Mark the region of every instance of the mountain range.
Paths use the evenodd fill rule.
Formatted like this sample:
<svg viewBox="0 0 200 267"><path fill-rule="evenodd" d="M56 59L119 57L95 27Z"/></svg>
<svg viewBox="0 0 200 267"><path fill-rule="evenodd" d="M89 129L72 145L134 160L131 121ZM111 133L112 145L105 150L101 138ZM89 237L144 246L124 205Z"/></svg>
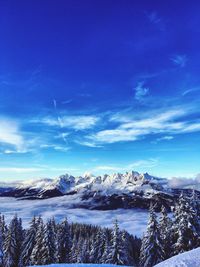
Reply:
<svg viewBox="0 0 200 267"><path fill-rule="evenodd" d="M53 197L57 197L65 195L74 195L76 198L75 204L71 203L74 207L78 207L92 209L99 209L104 210L120 208L148 208L152 202L158 211L163 204L169 211L174 204L181 191L184 191L187 195L191 195L192 189L183 188L179 189L170 188L168 179L152 176L147 173L139 173L135 171L127 172L123 174L117 173L110 175L106 174L101 176L95 176L89 173L87 173L82 176L75 177L68 174L62 175L55 179L46 178L42 179L28 180L10 183L0 183L0 197L13 197L23 199L44 199ZM199 196L200 191L197 191Z"/></svg>

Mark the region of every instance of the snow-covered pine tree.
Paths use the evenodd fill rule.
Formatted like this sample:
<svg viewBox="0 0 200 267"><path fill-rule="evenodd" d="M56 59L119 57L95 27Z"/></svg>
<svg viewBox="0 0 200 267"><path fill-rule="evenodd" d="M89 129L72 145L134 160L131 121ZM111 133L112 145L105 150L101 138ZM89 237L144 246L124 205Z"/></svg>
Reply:
<svg viewBox="0 0 200 267"><path fill-rule="evenodd" d="M160 262L164 260L164 253L161 241L160 232L157 220L156 214L155 214L153 206L151 204L149 218L147 228L147 230L142 240L142 243L140 257L140 266L143 267L151 267Z"/></svg>
<svg viewBox="0 0 200 267"><path fill-rule="evenodd" d="M31 264L31 255L36 242L36 235L38 227L38 221L35 216L34 216L31 222L30 221L30 225L29 229L26 232L24 241L22 245L21 261L23 265L23 266L27 266Z"/></svg>
<svg viewBox="0 0 200 267"><path fill-rule="evenodd" d="M72 240L72 245L70 253L70 263L75 263L77 262L78 252L77 244L78 242L77 243L78 238L77 240L77 236L75 233L74 236Z"/></svg>
<svg viewBox="0 0 200 267"><path fill-rule="evenodd" d="M127 266L131 265L132 266L134 262L131 256L131 242L129 234L125 231L123 231L122 234L122 248L124 255L124 265L129 265Z"/></svg>
<svg viewBox="0 0 200 267"><path fill-rule="evenodd" d="M164 259L166 259L170 257L172 253L172 221L168 216L168 214L166 209L163 205L161 209L161 214L159 222L159 226L160 232L161 241L164 253Z"/></svg>
<svg viewBox="0 0 200 267"><path fill-rule="evenodd" d="M89 240L87 239L80 238L77 244L77 253L78 251L77 259L77 263L89 263L90 259L89 254Z"/></svg>
<svg viewBox="0 0 200 267"><path fill-rule="evenodd" d="M173 249L174 255L190 250L198 246L199 242L199 237L197 221L197 215L195 211L192 206L186 198L183 193L181 193L179 199L177 206L176 204L175 214L175 218L173 228L173 236L174 242Z"/></svg>
<svg viewBox="0 0 200 267"><path fill-rule="evenodd" d="M109 250L109 251L106 262L107 263L119 265L125 265L127 258L127 256L123 248L123 242L121 233L119 230L118 222L117 219L114 223L114 225L112 233L111 244Z"/></svg>
<svg viewBox="0 0 200 267"><path fill-rule="evenodd" d="M72 243L71 238L69 226L67 219L66 217L62 223L58 225L57 230L57 253L58 263L69 263L70 261L70 255Z"/></svg>
<svg viewBox="0 0 200 267"><path fill-rule="evenodd" d="M199 239L200 237L200 203L198 195L195 189L194 191L193 189L192 194L192 195L189 202L190 204L191 209L193 216L193 223L195 227L195 228L198 233ZM200 246L200 239L198 242L198 246Z"/></svg>
<svg viewBox="0 0 200 267"><path fill-rule="evenodd" d="M54 230L54 225L53 225L51 220L50 220L45 224L44 229L44 233L42 242L41 253L41 263L45 265L46 264L48 264L55 263L57 259L56 258L56 236Z"/></svg>
<svg viewBox="0 0 200 267"><path fill-rule="evenodd" d="M3 256L4 252L3 251L3 246L5 238L6 233L6 229L4 216L0 214L0 267L4 266L3 265Z"/></svg>
<svg viewBox="0 0 200 267"><path fill-rule="evenodd" d="M41 217L39 217L36 222L37 224L37 228L35 240L35 244L31 254L30 260L31 258L31 264L34 265L38 265L42 264L42 250L44 246L44 223Z"/></svg>
<svg viewBox="0 0 200 267"><path fill-rule="evenodd" d="M82 246L83 247L79 249L79 256L81 260L80 262L85 263L90 263L90 239L86 238L88 239L83 240Z"/></svg>
<svg viewBox="0 0 200 267"><path fill-rule="evenodd" d="M91 245L91 249L89 253L90 255L90 262L95 263L99 263L99 258L100 250L102 250L102 246L104 245L104 242L101 237L102 237L103 231L100 229L99 229L95 237L92 241Z"/></svg>
<svg viewBox="0 0 200 267"><path fill-rule="evenodd" d="M17 216L14 216L9 225L5 240L4 245L3 251L4 257L3 256L4 267L16 267L20 266L20 259L21 249L23 237L23 233L21 219L18 219Z"/></svg>
<svg viewBox="0 0 200 267"><path fill-rule="evenodd" d="M93 238L91 246L90 257L90 262L95 263L105 263L107 259L108 247L109 249L108 240L108 230L104 228L103 229L99 228L97 233Z"/></svg>
<svg viewBox="0 0 200 267"><path fill-rule="evenodd" d="M99 263L103 264L108 262L109 260L110 250L111 246L110 241L108 237L108 235L106 232L106 237L105 241L104 250Z"/></svg>

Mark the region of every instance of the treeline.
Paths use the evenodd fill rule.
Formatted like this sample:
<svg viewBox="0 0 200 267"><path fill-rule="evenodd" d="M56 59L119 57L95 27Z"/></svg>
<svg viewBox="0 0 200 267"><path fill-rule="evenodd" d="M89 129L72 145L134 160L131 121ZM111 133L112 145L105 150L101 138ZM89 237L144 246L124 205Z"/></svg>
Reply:
<svg viewBox="0 0 200 267"><path fill-rule="evenodd" d="M22 220L16 216L11 220L9 225L6 225L5 220L3 215L0 215L0 267L21 267L35 265L42 265L54 263L108 263L122 265L134 265L138 264L141 242L141 240L129 234L125 231L120 231L117 220L115 222L112 229L77 223L68 223L68 219L64 219L61 223L56 223L54 219L50 219L45 223L41 217L32 217L29 228L25 229L22 226Z"/></svg>
<svg viewBox="0 0 200 267"><path fill-rule="evenodd" d="M200 209L199 200L194 190L192 196L189 198L181 194L177 203L173 211L173 216L171 219L168 215L165 207L162 207L161 216L160 214L159 221L153 207L152 205L150 209L149 219L146 232L142 239L142 243L140 255L140 267L151 267L158 263L163 261L173 256L195 248L200 246Z"/></svg>

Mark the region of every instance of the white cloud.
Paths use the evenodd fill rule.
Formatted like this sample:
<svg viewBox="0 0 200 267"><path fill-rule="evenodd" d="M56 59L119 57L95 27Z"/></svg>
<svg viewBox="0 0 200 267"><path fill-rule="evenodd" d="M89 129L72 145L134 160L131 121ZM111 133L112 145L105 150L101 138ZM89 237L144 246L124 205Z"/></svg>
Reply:
<svg viewBox="0 0 200 267"><path fill-rule="evenodd" d="M98 121L99 121L99 117L87 115L72 115L68 116L60 116L56 119L55 119L51 117L44 118L36 122L41 122L50 126L58 126L62 128L70 128L76 130L84 130L89 129L95 126Z"/></svg>
<svg viewBox="0 0 200 267"><path fill-rule="evenodd" d="M1 127L0 134L0 143L6 144L14 146L17 150L22 150L22 149L24 145L24 139L20 131L19 126L15 121L12 121L8 119L3 118L0 118L0 123Z"/></svg>
<svg viewBox="0 0 200 267"><path fill-rule="evenodd" d="M143 160L139 160L132 163L127 166L127 169L132 169L141 167L144 168L152 168L157 166L158 164L158 159L155 159L151 158L153 159Z"/></svg>
<svg viewBox="0 0 200 267"><path fill-rule="evenodd" d="M142 133L142 130L138 129L138 130L131 129L133 130L116 129L112 129L114 130L106 130L100 131L93 135L88 136L88 138L94 140L95 142L106 143L113 143L123 141L134 141L138 139L138 135L139 136L143 134L147 134L146 133L145 129Z"/></svg>
<svg viewBox="0 0 200 267"><path fill-rule="evenodd" d="M93 142L84 141L80 141L76 140L75 142L78 144L80 144L80 145L94 148L99 148L103 146L97 144Z"/></svg>
<svg viewBox="0 0 200 267"><path fill-rule="evenodd" d="M200 186L200 174L198 174L195 176L190 178L186 177L173 177L170 179L169 179L168 183L170 187L175 188L181 188L185 187L193 189L197 189L198 190Z"/></svg>
<svg viewBox="0 0 200 267"><path fill-rule="evenodd" d="M65 152L70 150L70 147L60 145L52 144L43 144L39 146L41 147L39 148L48 149L53 149L57 151Z"/></svg>
<svg viewBox="0 0 200 267"><path fill-rule="evenodd" d="M92 170L95 171L116 171L123 170L121 168L113 166L105 165L101 165L103 166L97 166Z"/></svg>
<svg viewBox="0 0 200 267"><path fill-rule="evenodd" d="M145 96L149 93L149 88L145 87L144 86L144 82L139 82L135 88L134 87L135 93L135 99L139 101L143 100Z"/></svg>
<svg viewBox="0 0 200 267"><path fill-rule="evenodd" d="M0 167L0 172L9 172L18 173L22 173L26 172L24 173L35 172L39 172L43 169L39 168L31 168L15 167Z"/></svg>
<svg viewBox="0 0 200 267"><path fill-rule="evenodd" d="M176 65L181 67L185 67L188 60L188 59L186 55L175 55L175 56L171 58L172 62Z"/></svg>
<svg viewBox="0 0 200 267"><path fill-rule="evenodd" d="M152 113L147 117L142 117L141 119L133 120L132 121L131 116L127 116L126 121L123 114L123 120L121 120L119 114L117 115L119 116L114 118L117 123L117 117L119 120L120 125L113 129L102 130L94 134L87 136L87 138L95 143L99 144L106 143L112 143L124 141L134 141L144 137L150 134L166 134L161 140L170 140L173 138L170 134L176 134L187 133L191 132L200 131L200 122L196 122L184 121L182 119L183 116L188 115L188 110L183 108L179 108L172 110L168 111L159 111Z"/></svg>
<svg viewBox="0 0 200 267"><path fill-rule="evenodd" d="M107 172L118 172L131 171L136 169L137 168L141 168L143 169L148 168L152 168L157 166L158 164L158 159L155 159L151 158L153 159L139 160L135 161L129 164L123 165L101 165L95 166L92 170L92 172L104 171Z"/></svg>
<svg viewBox="0 0 200 267"><path fill-rule="evenodd" d="M174 137L169 135L164 136L159 138L157 138L156 142L165 141L169 141L173 139L174 139Z"/></svg>

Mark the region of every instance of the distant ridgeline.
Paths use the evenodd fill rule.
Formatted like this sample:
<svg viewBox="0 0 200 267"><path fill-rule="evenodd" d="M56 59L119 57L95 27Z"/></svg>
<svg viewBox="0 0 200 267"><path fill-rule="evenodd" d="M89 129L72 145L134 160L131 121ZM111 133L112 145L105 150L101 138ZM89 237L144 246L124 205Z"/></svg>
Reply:
<svg viewBox="0 0 200 267"><path fill-rule="evenodd" d="M40 217L33 217L28 229L23 229L22 224L22 220L16 216L12 219L9 225L6 225L3 215L0 215L0 267L22 267L34 265L44 265L54 263L90 263L103 264L103 263L134 266L151 267L160 262L173 256L200 246L200 207L198 199L194 193L190 198L181 194L176 204L173 212L174 218L172 219L168 216L166 208L163 206L158 221L153 205L151 205L148 224L146 232L141 240L131 235L125 231L120 231L116 220L112 229L77 223L68 223L67 219L57 224L53 218L46 222Z"/></svg>

